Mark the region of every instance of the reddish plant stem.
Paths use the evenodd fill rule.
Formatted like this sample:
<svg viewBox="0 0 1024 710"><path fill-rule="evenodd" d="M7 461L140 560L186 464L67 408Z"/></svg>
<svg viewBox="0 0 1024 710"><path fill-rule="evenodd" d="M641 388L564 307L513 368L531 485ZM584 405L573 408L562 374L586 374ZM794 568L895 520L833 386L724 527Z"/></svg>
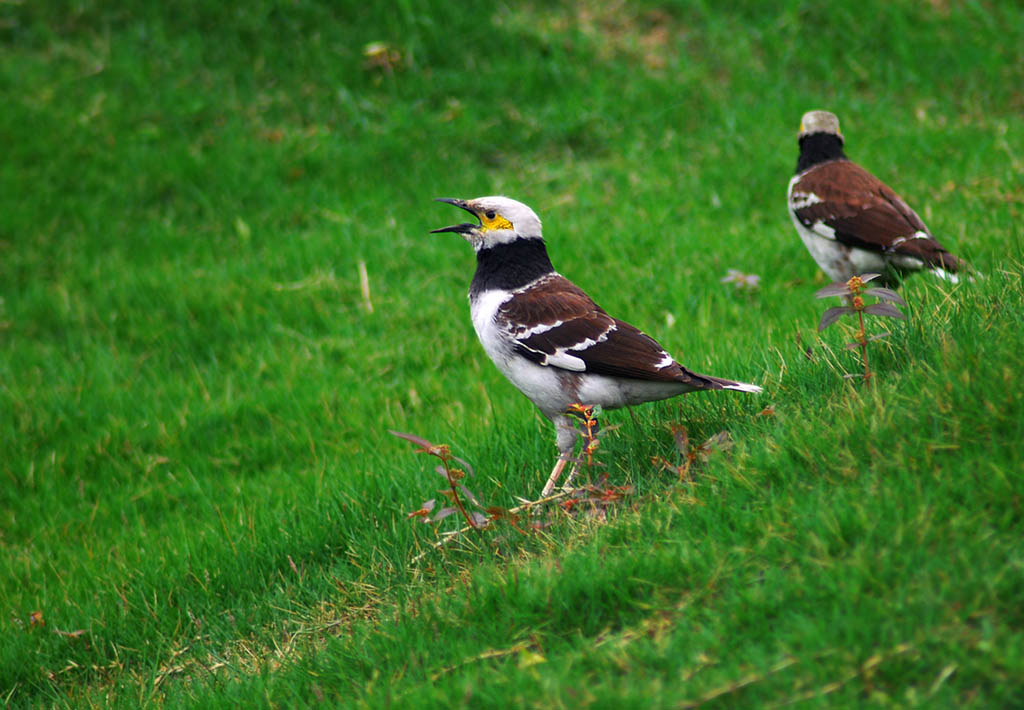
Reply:
<svg viewBox="0 0 1024 710"><path fill-rule="evenodd" d="M480 528L468 514L463 504L456 488L456 484L452 478L451 471L448 460L444 458L442 458L446 474L446 480L448 481L454 502L470 527L476 529Z"/></svg>
<svg viewBox="0 0 1024 710"><path fill-rule="evenodd" d="M866 344L867 342L866 333L863 320L863 311L858 309L859 327L858 341L862 351L862 356L864 371L864 381L866 382L871 378L872 374L869 369L868 364L867 349Z"/></svg>
<svg viewBox="0 0 1024 710"><path fill-rule="evenodd" d="M593 432L594 420L588 416L585 421L586 432L585 439L585 449L587 460L587 465L588 469L592 468L593 460L592 461L593 455L591 445L593 441Z"/></svg>

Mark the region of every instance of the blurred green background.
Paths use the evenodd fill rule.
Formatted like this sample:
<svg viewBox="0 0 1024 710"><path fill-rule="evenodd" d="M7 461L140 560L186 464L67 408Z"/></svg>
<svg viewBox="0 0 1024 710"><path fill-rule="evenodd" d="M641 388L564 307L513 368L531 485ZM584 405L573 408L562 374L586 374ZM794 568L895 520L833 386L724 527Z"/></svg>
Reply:
<svg viewBox="0 0 1024 710"><path fill-rule="evenodd" d="M1021 700L1020 567L1019 516L1021 221L1024 198L1024 11L1018 2L709 3L691 2L455 3L408 0L394 3L0 2L0 638L0 698L15 705L286 704L328 700L385 705L384 685L404 703L594 705L655 700L676 705L762 672L753 695L723 692L724 703L780 703L854 672L857 680L803 702L998 707ZM432 468L385 432L394 428L449 443L480 470L474 490L498 506L538 490L555 454L550 426L491 366L474 338L464 297L474 259L460 239L426 232L458 219L430 199L499 193L527 202L541 215L554 264L610 311L649 332L692 369L764 384L765 398L691 397L608 417L623 427L606 444L610 476L638 487L637 503L599 534L570 519L541 540L500 538L413 566L430 535L404 518L437 488ZM824 283L784 211L801 113L819 107L839 114L850 155L900 192L946 245L990 276L952 293L920 276L904 289L912 315L878 351L878 389L863 393L840 377L858 366L837 329L817 340L815 289ZM824 547L855 580L902 579L906 569L858 553L919 560L934 594L909 614L906 628L988 628L985 638L938 633L873 694L865 665L879 648L899 649L884 603L848 623L880 634L852 640L830 614L795 610L808 578L779 580L785 601L679 607L677 592L703 573L658 556L647 547L667 535L713 567L748 553L782 570L823 559L799 532L785 553L754 549L783 520L848 519L793 525L796 531L849 529ZM520 572L551 596L560 558L594 586L601 622L539 621L528 601L505 599L493 635L457 601L478 574L488 599ZM750 639L713 652L715 672L686 676L701 651L679 635L677 648L608 659L588 655L606 630L654 623L651 609L686 630L703 614L710 638L749 628ZM677 485L649 461L674 454L668 422L685 422L695 443L728 427L744 453L717 463L694 491L703 511L678 513ZM828 648L851 649L806 678L766 672L787 658L819 659ZM483 664L493 676L455 670L507 637L533 641ZM416 625L442 588L455 599L440 632ZM730 267L762 277L753 293L720 282ZM636 543L599 556L589 547L639 527ZM853 604L862 592L839 588L819 599ZM899 477L897 470L938 476L930 488ZM955 548L971 563L928 566ZM874 494L903 506L859 509ZM971 655L996 638L1003 656ZM767 641L775 632L797 639L781 650ZM568 635L577 640L558 652L543 643ZM378 635L383 618L409 632ZM637 554L665 564L637 572ZM594 697L568 693L589 678ZM921 510L947 519L921 528ZM958 608L955 624L936 610ZM773 403L778 417L754 416ZM332 638L343 622L351 640Z"/></svg>

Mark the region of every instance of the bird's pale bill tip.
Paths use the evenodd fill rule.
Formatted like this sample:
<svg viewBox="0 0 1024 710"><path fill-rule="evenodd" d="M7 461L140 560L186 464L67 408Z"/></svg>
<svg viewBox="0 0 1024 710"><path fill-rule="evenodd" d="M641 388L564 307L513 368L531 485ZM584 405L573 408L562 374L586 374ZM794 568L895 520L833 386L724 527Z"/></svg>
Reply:
<svg viewBox="0 0 1024 710"><path fill-rule="evenodd" d="M459 206L465 201L455 198L437 197L439 198L434 198L434 201L455 205Z"/></svg>

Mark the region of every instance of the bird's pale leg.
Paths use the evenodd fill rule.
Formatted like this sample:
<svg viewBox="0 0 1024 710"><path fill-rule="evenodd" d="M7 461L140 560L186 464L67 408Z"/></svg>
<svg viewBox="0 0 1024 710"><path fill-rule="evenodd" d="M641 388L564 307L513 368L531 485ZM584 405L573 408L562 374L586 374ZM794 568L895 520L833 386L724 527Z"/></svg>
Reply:
<svg viewBox="0 0 1024 710"><path fill-rule="evenodd" d="M578 432L573 425L573 420L563 413L552 418L556 431L556 444L560 453L559 458L547 482L542 491L541 498L545 498L551 494L568 461L572 456ZM575 463L570 476L575 475Z"/></svg>
<svg viewBox="0 0 1024 710"><path fill-rule="evenodd" d="M541 493L541 499L548 497L554 488L567 463L567 456L560 455ZM575 471L575 465L572 470Z"/></svg>
<svg viewBox="0 0 1024 710"><path fill-rule="evenodd" d="M573 481L579 472L579 461L575 460L564 482L561 487L564 491L565 490L569 489Z"/></svg>

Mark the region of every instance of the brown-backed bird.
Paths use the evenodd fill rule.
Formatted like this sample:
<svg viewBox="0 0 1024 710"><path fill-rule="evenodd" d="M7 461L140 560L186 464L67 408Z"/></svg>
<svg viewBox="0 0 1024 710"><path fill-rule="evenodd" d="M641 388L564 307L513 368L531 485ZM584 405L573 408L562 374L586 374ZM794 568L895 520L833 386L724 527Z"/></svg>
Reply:
<svg viewBox="0 0 1024 710"><path fill-rule="evenodd" d="M472 322L483 348L501 372L554 423L559 457L541 496L548 495L571 456L577 433L567 412L572 404L595 405L610 409L664 399L695 390L734 390L759 393L760 386L690 372L671 357L656 341L633 326L606 313L584 291L553 269L542 235L540 218L527 205L507 197L493 196L468 200L439 198L470 213L477 220L432 231L459 233L474 247L478 264L469 291Z"/></svg>
<svg viewBox="0 0 1024 710"><path fill-rule="evenodd" d="M891 189L871 173L848 159L843 150L844 142L837 117L828 111L810 111L802 117L799 136L800 153L795 176L789 181L788 208L797 231L814 260L833 281L845 281L853 276L871 272L879 273L890 286L907 273L925 270L954 283L967 264L948 251L936 240L918 215Z"/></svg>

